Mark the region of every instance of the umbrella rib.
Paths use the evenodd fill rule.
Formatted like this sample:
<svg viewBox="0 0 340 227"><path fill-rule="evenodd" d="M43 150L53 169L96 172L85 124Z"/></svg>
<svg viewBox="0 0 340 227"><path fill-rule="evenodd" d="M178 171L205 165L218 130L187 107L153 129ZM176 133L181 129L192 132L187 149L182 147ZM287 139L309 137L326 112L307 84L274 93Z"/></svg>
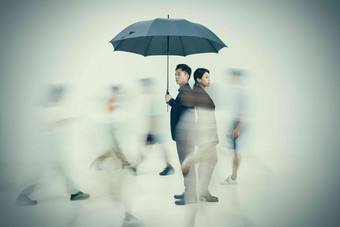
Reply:
<svg viewBox="0 0 340 227"><path fill-rule="evenodd" d="M217 54L218 52L218 51L215 47L211 42L211 41L207 39L209 44L211 45L216 52Z"/></svg>
<svg viewBox="0 0 340 227"><path fill-rule="evenodd" d="M211 41L209 39L205 38L208 42L213 48L216 52L217 54L218 52L218 50L214 47L216 46L212 45ZM200 31L199 33L196 26L195 29L198 34L200 34ZM199 38L204 38L202 36ZM201 26L201 25L200 24L200 26Z"/></svg>
<svg viewBox="0 0 340 227"><path fill-rule="evenodd" d="M151 38L149 42L148 47L146 51L144 56L147 56L148 50L149 52L150 44L151 42L154 37L155 36L151 36Z"/></svg>
<svg viewBox="0 0 340 227"><path fill-rule="evenodd" d="M181 37L180 35L179 38L184 54L184 56L187 56L185 52L185 51Z"/></svg>
<svg viewBox="0 0 340 227"><path fill-rule="evenodd" d="M122 41L120 41L116 47L115 46L114 50L118 50L119 46L121 45ZM113 41L112 43L112 44L114 48Z"/></svg>

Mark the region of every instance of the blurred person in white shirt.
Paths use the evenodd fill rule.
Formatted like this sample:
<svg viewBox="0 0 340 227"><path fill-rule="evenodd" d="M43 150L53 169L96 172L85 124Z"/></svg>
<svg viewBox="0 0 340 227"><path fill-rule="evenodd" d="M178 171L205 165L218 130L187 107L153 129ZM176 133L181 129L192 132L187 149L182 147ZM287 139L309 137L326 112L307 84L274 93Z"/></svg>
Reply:
<svg viewBox="0 0 340 227"><path fill-rule="evenodd" d="M230 72L232 77L231 80L232 83L228 90L228 94L229 99L231 119L231 127L227 135L227 139L229 140L233 154L232 170L232 174L225 179L225 180L221 182L222 185L233 184L237 184L238 182L237 180L238 176L237 176L241 158L240 156L238 143L240 136L244 133L247 123L249 115L249 89L245 83L245 71L240 69L231 69Z"/></svg>
<svg viewBox="0 0 340 227"><path fill-rule="evenodd" d="M77 184L70 178L70 170L71 168L68 164L69 151L68 149L67 132L69 124L73 122L76 117L72 117L64 102L66 87L62 85L57 86L53 85L49 88L49 93L41 108L42 114L41 120L42 120L41 129L41 136L40 140L41 144L41 152L37 157L41 164L44 171L40 171L40 175L43 173L47 175L48 181L52 181L51 173L54 171L65 180L66 188L69 195L70 193L70 201L88 199L90 195L79 190ZM39 202L30 198L31 195L38 183L39 182L30 182L18 196L15 204L19 206L31 205L35 205ZM42 176L37 176L37 180L41 180Z"/></svg>

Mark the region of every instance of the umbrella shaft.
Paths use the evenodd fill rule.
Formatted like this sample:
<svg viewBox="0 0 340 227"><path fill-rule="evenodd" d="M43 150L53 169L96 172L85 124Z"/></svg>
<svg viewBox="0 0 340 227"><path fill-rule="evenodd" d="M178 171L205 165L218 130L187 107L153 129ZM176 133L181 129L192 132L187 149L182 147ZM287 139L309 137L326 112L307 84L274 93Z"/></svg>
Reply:
<svg viewBox="0 0 340 227"><path fill-rule="evenodd" d="M167 55L167 94L169 94L169 55Z"/></svg>
<svg viewBox="0 0 340 227"><path fill-rule="evenodd" d="M167 38L167 95L169 92L169 35Z"/></svg>

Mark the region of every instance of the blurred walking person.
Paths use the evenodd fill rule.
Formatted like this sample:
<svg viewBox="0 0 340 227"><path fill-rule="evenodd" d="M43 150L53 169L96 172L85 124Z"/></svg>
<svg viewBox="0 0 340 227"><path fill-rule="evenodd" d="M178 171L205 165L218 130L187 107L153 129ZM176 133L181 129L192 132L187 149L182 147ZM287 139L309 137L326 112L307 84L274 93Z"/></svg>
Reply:
<svg viewBox="0 0 340 227"><path fill-rule="evenodd" d="M124 127L126 126L127 114L123 106L121 86L112 86L110 92L109 97L104 104L104 118L99 119L94 130L95 134L94 136L96 141L95 148L96 149L104 151L91 163L91 167L103 172L110 178L110 193L115 201L122 202L124 207L125 214L122 225L123 227L136 226L143 226L144 222L132 215L132 206L133 204L131 198L133 196L128 194L128 189L134 186L129 180L129 176L136 176L136 168L129 163L122 150L119 138L119 134L122 133ZM108 182L99 182L105 184Z"/></svg>
<svg viewBox="0 0 340 227"><path fill-rule="evenodd" d="M232 79L232 84L229 89L230 107L232 121L230 130L227 134L227 138L230 142L233 154L232 170L232 174L220 183L223 185L232 184L237 184L238 175L238 171L240 164L241 158L239 150L239 140L240 136L244 133L246 124L247 123L249 103L248 102L248 90L247 86L243 82L244 78L244 71L239 69L231 69Z"/></svg>
<svg viewBox="0 0 340 227"><path fill-rule="evenodd" d="M106 138L105 141L109 146L108 150L103 154L98 157L98 158L91 164L97 168L100 168L96 165L113 155L118 157L121 162L122 168L130 170L136 176L136 168L129 163L121 150L117 136L118 136L119 126L124 117L124 113L122 112L121 103L120 86L112 86L110 93L111 93L109 98L106 102L105 111L105 116L101 125L104 126L101 128L105 129L104 137Z"/></svg>
<svg viewBox="0 0 340 227"><path fill-rule="evenodd" d="M142 86L142 96L141 94L143 104L146 114L145 118L147 130L147 134L145 140L145 146L147 149L154 145L158 144L163 152L166 166L158 175L163 176L174 174L175 171L173 167L170 163L167 153L168 152L164 143L164 134L163 129L161 123L163 115L160 111L158 99L155 95L154 86L154 82L152 78L146 78L141 80ZM138 160L140 164L144 158L143 152L141 150Z"/></svg>
<svg viewBox="0 0 340 227"><path fill-rule="evenodd" d="M64 104L65 86L51 86L49 92L47 100L43 103L42 130L41 136L42 148L42 153L36 157L40 159L43 169L40 174L43 173L51 174L51 171L55 171L58 175L62 176L65 180L67 191L70 195L70 201L88 199L90 195L79 190L77 184L70 178L70 170L71 166L67 164L70 155L68 152L67 130L69 126L75 119L74 117L70 117L67 109ZM20 206L31 205L36 205L38 202L29 198L39 183L37 182L30 182L27 186L18 196L16 200L16 205ZM41 180L42 176L38 176L36 180ZM48 182L52 179L48 176Z"/></svg>

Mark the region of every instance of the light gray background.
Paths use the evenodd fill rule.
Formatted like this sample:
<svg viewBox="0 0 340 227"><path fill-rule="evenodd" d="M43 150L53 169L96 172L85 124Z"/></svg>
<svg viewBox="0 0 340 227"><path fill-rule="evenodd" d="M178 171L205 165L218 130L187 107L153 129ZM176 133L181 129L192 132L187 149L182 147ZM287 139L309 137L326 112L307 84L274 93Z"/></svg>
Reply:
<svg viewBox="0 0 340 227"><path fill-rule="evenodd" d="M312 191L310 198L316 199L306 205L302 205L306 198L295 198L299 208L296 212L301 212L301 218L313 218L313 214L332 222L339 204L339 166L339 109L340 59L339 6L338 1L178 1L112 1L1 1L0 18L1 29L0 44L0 148L1 162L5 164L22 159L27 151L35 149L32 142L37 120L36 111L43 86L48 83L68 83L72 85L72 99L82 100L108 83L128 83L141 77L153 76L159 78L159 93L162 97L165 90L166 60L165 56L145 57L123 52L113 52L113 47L108 42L123 29L134 22L162 17L181 18L205 25L230 47L222 49L219 54L206 54L183 57L170 57L170 90L174 96L178 90L173 78L174 67L179 63L188 63L192 68L203 67L210 69L213 83L220 84L225 80L225 69L233 67L246 69L250 74L249 82L254 93L254 109L253 118L254 130L252 148L260 154L262 150L268 152L286 152L300 159L305 157L305 172L294 171L288 175L288 182L306 182L300 185L290 185L304 191ZM306 222L294 219L296 224Z"/></svg>

